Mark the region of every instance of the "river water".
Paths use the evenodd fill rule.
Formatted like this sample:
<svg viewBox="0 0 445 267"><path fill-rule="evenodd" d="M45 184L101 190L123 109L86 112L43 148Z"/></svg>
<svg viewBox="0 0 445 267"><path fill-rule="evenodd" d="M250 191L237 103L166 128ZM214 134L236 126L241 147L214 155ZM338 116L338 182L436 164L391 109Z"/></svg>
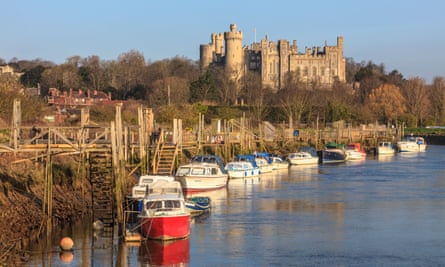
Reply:
<svg viewBox="0 0 445 267"><path fill-rule="evenodd" d="M208 193L212 200L212 211L208 214L194 219L189 239L166 244L161 244L153 241L133 244L118 242L116 238L102 237L100 233L92 232L90 223L80 222L54 232L51 240L42 240L31 248L31 257L25 266L249 266L445 266L445 146L429 146L427 152L407 155L400 154L378 158L373 156L359 162L348 162L336 165L322 165L307 167L293 166L286 170L265 176L248 184L229 184L228 188ZM73 252L60 253L58 243L62 236L71 236L75 243Z"/></svg>

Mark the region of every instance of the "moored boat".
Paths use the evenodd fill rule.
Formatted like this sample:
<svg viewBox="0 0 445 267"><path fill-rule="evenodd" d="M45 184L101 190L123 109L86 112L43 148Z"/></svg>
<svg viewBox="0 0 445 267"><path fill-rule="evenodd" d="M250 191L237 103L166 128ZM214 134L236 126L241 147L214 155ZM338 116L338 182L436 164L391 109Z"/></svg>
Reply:
<svg viewBox="0 0 445 267"><path fill-rule="evenodd" d="M181 183L183 188L186 192L195 191L199 191L212 190L225 187L228 181L228 176L224 169L222 169L217 163L199 162L194 162L187 164L183 165L178 168L175 175L175 179Z"/></svg>
<svg viewBox="0 0 445 267"><path fill-rule="evenodd" d="M272 169L275 170L288 169L289 167L289 162L282 158L281 156L277 155L271 155L272 163Z"/></svg>
<svg viewBox="0 0 445 267"><path fill-rule="evenodd" d="M422 152L426 151L427 145L423 137L410 135L411 136L405 136L402 140L397 142L397 150L402 153L405 152Z"/></svg>
<svg viewBox="0 0 445 267"><path fill-rule="evenodd" d="M377 147L377 155L394 155L396 151L392 142L386 141L382 141L381 143L380 141Z"/></svg>
<svg viewBox="0 0 445 267"><path fill-rule="evenodd" d="M260 168L256 165L255 158L253 155L240 155L236 156L235 161L230 162L226 164L225 169L228 173L229 179L241 179L259 177L260 173Z"/></svg>
<svg viewBox="0 0 445 267"><path fill-rule="evenodd" d="M304 151L299 151L297 152L289 153L288 157L287 158L291 165L303 165L318 164L319 162L319 157L317 156L315 156L308 152Z"/></svg>
<svg viewBox="0 0 445 267"><path fill-rule="evenodd" d="M186 209L185 201L180 183L176 181L158 181L151 186L148 195L144 197L142 210L138 217L140 220L140 225L142 235L150 239L165 240L179 239L188 237L190 233L190 214Z"/></svg>
<svg viewBox="0 0 445 267"><path fill-rule="evenodd" d="M129 196L134 199L142 199L147 195L149 187L155 183L162 180L169 181L173 181L175 180L174 176L164 175L141 175L139 178L138 183L132 187L132 194Z"/></svg>
<svg viewBox="0 0 445 267"><path fill-rule="evenodd" d="M356 142L352 143L351 143L346 146L345 152L347 156L347 160L361 160L366 159L366 153L364 149L361 145L360 143Z"/></svg>
<svg viewBox="0 0 445 267"><path fill-rule="evenodd" d="M186 205L187 210L193 215L197 215L210 211L211 204L211 200L209 197L201 196L196 196L188 198L187 198L185 203Z"/></svg>
<svg viewBox="0 0 445 267"><path fill-rule="evenodd" d="M266 152L254 152L255 160L256 163L259 168L260 168L261 174L268 173L272 172L273 170L272 160L270 154Z"/></svg>
<svg viewBox="0 0 445 267"><path fill-rule="evenodd" d="M347 157L347 156L344 149L344 145L340 144L336 144L335 142L330 142L326 144L325 148L321 151L322 163L326 164L331 163L341 163L346 161Z"/></svg>

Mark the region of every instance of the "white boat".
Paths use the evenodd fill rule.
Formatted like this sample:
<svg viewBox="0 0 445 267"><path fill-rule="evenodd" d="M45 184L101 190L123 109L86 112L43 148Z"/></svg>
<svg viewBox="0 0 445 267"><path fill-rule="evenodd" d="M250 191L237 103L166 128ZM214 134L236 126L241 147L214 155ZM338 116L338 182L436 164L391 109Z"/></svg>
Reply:
<svg viewBox="0 0 445 267"><path fill-rule="evenodd" d="M381 143L380 141L377 147L377 155L394 155L394 154L396 151L392 143L393 142L386 141L382 141Z"/></svg>
<svg viewBox="0 0 445 267"><path fill-rule="evenodd" d="M249 161L234 161L226 164L225 168L228 174L230 180L231 179L241 179L259 177L260 175L260 168Z"/></svg>
<svg viewBox="0 0 445 267"><path fill-rule="evenodd" d="M188 164L183 165L178 168L175 175L175 179L181 182L182 186L185 191L201 191L218 189L226 186L228 181L228 176L224 169L221 169L217 163L199 162L193 162Z"/></svg>
<svg viewBox="0 0 445 267"><path fill-rule="evenodd" d="M272 172L273 170L273 166L264 158L258 157L255 159L256 163L260 169L261 174L268 173Z"/></svg>
<svg viewBox="0 0 445 267"><path fill-rule="evenodd" d="M141 175L139 178L138 184L134 185L132 188L132 193L130 197L134 199L143 199L148 193L149 187L155 183L162 180L164 181L168 181L170 182L175 180L175 176L161 175Z"/></svg>
<svg viewBox="0 0 445 267"><path fill-rule="evenodd" d="M348 144L345 150L345 152L347 156L347 160L361 160L366 159L366 153L360 143L356 142L357 143L352 143Z"/></svg>
<svg viewBox="0 0 445 267"><path fill-rule="evenodd" d="M288 155L288 161L289 161L291 165L304 165L317 164L319 163L319 159L318 156L314 156L310 153L305 151L301 151L297 152L291 153Z"/></svg>
<svg viewBox="0 0 445 267"><path fill-rule="evenodd" d="M281 157L279 156L273 155L271 156L272 162L272 169L275 170L288 169L289 167L289 162L285 160Z"/></svg>
<svg viewBox="0 0 445 267"><path fill-rule="evenodd" d="M140 220L141 233L146 237L152 239L164 240L179 239L188 237L190 233L190 214L186 207L185 201L180 183L176 181L167 181L164 180L155 182L151 185L148 194L144 197L142 211L138 216Z"/></svg>
<svg viewBox="0 0 445 267"><path fill-rule="evenodd" d="M403 152L422 152L426 151L427 144L426 143L423 137L410 135L411 136L405 136L402 140L397 142L397 150L402 153Z"/></svg>

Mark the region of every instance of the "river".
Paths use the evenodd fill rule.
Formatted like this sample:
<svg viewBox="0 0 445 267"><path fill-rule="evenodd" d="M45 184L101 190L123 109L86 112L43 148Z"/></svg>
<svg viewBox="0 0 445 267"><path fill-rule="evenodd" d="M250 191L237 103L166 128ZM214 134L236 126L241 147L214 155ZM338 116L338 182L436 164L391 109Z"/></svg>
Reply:
<svg viewBox="0 0 445 267"><path fill-rule="evenodd" d="M24 266L206 266L445 266L445 146L429 146L426 152L407 155L398 154L379 158L370 156L364 161L330 165L322 165L307 167L293 166L286 170L265 176L250 184L229 184L228 188L208 193L212 200L212 211L205 216L195 218L192 225L190 238L167 244L160 244L152 241L134 244L118 242L118 238L108 238L92 231L90 222L79 222L54 232L51 240L43 239L30 248L31 258ZM62 253L58 247L59 241L65 235L74 239L74 251Z"/></svg>

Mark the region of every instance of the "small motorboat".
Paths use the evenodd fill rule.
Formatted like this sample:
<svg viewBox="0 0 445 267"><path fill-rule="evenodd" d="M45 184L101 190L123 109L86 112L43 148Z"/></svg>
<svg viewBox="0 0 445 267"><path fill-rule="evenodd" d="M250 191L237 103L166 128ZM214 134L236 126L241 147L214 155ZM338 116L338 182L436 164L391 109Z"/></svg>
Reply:
<svg viewBox="0 0 445 267"><path fill-rule="evenodd" d="M366 159L366 153L360 143L356 142L354 143L352 143L348 144L345 150L345 152L347 156L347 160L361 160Z"/></svg>
<svg viewBox="0 0 445 267"><path fill-rule="evenodd" d="M222 188L227 186L228 179L228 175L225 171L218 163L196 162L196 161L191 163L180 166L177 170L175 176L176 180L180 181L184 190L187 192L198 191L212 190Z"/></svg>
<svg viewBox="0 0 445 267"><path fill-rule="evenodd" d="M402 141L397 142L397 150L402 153L403 152L425 152L426 150L427 145L423 137L410 135L411 136L405 136Z"/></svg>
<svg viewBox="0 0 445 267"><path fill-rule="evenodd" d="M382 141L381 143L380 141L377 147L377 155L394 155L396 151L394 145L393 147L393 143L388 141Z"/></svg>
<svg viewBox="0 0 445 267"><path fill-rule="evenodd" d="M314 156L310 153L305 151L300 151L298 152L290 153L287 158L291 165L303 165L318 164L319 162L319 158L318 156Z"/></svg>
<svg viewBox="0 0 445 267"><path fill-rule="evenodd" d="M230 162L226 164L225 169L229 175L229 179L253 178L261 176L260 175L260 169L256 164L255 157L252 155L238 155L235 157L235 161Z"/></svg>
<svg viewBox="0 0 445 267"><path fill-rule="evenodd" d="M211 203L211 201L209 197L201 196L193 196L195 197L187 198L185 204L188 211L193 215L199 215L205 212L206 212L210 211Z"/></svg>
<svg viewBox="0 0 445 267"><path fill-rule="evenodd" d="M169 181L158 181L150 187L150 191L143 200L142 210L138 216L140 220L140 226L142 235L150 239L163 240L169 240L185 238L189 236L190 232L190 214L186 207L185 201L180 183L177 181L167 182Z"/></svg>
<svg viewBox="0 0 445 267"><path fill-rule="evenodd" d="M282 158L281 156L277 155L271 155L272 163L272 168L273 170L277 170L288 169L289 167L289 162Z"/></svg>

